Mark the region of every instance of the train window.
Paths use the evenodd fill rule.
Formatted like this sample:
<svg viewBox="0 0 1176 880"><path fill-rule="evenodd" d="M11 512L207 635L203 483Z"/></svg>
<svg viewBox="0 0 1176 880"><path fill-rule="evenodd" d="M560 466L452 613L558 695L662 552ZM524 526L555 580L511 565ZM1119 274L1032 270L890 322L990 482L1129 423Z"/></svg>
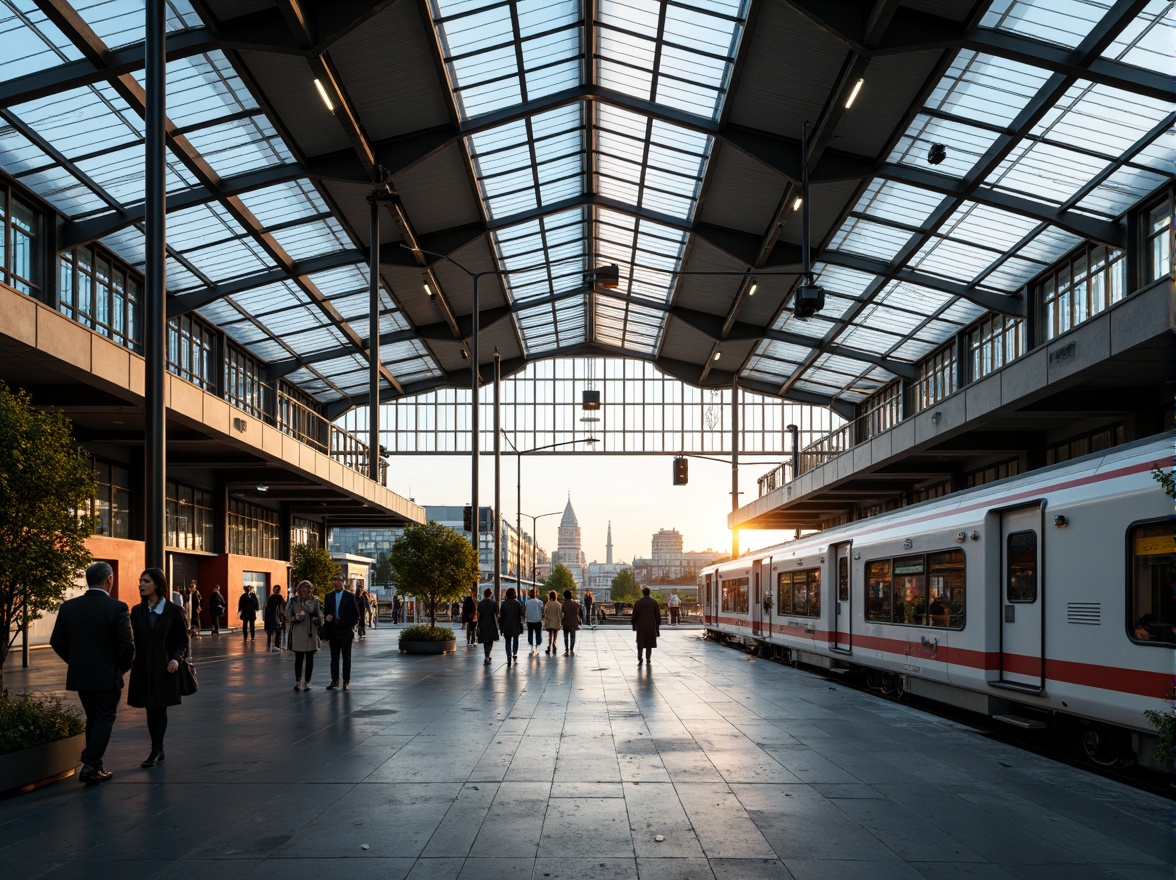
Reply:
<svg viewBox="0 0 1176 880"><path fill-rule="evenodd" d="M865 615L867 620L891 622L891 564L889 560L870 561L867 566L865 590Z"/></svg>
<svg viewBox="0 0 1176 880"><path fill-rule="evenodd" d="M1011 603L1031 603L1037 600L1037 534L1032 531L1022 531L1009 534L1007 540L1007 574L1006 591L1007 601Z"/></svg>
<svg viewBox="0 0 1176 880"><path fill-rule="evenodd" d="M749 581L748 577L743 577L721 581L722 610L726 612L739 613L747 613L749 606L749 597L748 593Z"/></svg>
<svg viewBox="0 0 1176 880"><path fill-rule="evenodd" d="M964 555L962 550L955 549L936 553L867 562L865 592L866 606L865 617L869 621L926 626L962 628L965 622L966 601Z"/></svg>
<svg viewBox="0 0 1176 880"><path fill-rule="evenodd" d="M958 548L944 552L929 554L927 558L929 592L928 623L933 626L963 628L966 617L965 569L964 552Z"/></svg>
<svg viewBox="0 0 1176 880"><path fill-rule="evenodd" d="M820 569L814 568L798 571L779 573L777 581L777 603L780 615L790 615L812 617L819 617L821 604L820 587Z"/></svg>
<svg viewBox="0 0 1176 880"><path fill-rule="evenodd" d="M894 622L920 625L924 623L927 609L926 590L926 568L924 556L898 558L892 562Z"/></svg>
<svg viewBox="0 0 1176 880"><path fill-rule="evenodd" d="M847 557L841 557L838 561L838 588L839 600L844 602L849 600L849 561Z"/></svg>
<svg viewBox="0 0 1176 880"><path fill-rule="evenodd" d="M1130 635L1135 641L1169 645L1176 644L1176 517L1159 522L1139 525L1132 528L1129 534L1130 562Z"/></svg>

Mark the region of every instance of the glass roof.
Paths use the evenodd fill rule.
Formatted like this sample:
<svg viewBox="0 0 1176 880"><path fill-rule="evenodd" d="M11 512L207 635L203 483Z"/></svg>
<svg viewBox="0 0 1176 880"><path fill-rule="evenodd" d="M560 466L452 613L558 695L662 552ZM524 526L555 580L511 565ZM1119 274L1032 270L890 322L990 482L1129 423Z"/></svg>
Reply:
<svg viewBox="0 0 1176 880"><path fill-rule="evenodd" d="M979 17L977 48L955 50L902 131L884 132L892 146L877 177L865 180L825 241L824 261L813 266L827 299L822 314L800 321L786 308L761 321L786 339L762 339L741 368L744 377L855 400L893 375L855 352L912 363L986 311L976 301L940 290L947 281L983 302L1015 293L1080 240L1071 230L1107 223L1171 179L1176 139L1167 125L1173 105L1131 82L1171 71L1176 22L1169 0L1153 0L1109 37L1099 70L1056 69L1002 47L1038 41L1073 51L1123 5L1109 0L992 0ZM428 7L465 153L518 338L529 357L596 342L654 359L660 352L694 229L706 217L701 199L723 126L741 42L751 35L771 49L779 34L745 35L750 0L429 0ZM288 376L325 402L366 390L366 366L352 341L367 335L367 270L336 193L318 179L281 177L309 148L282 140L293 119L271 119L272 96L252 95L233 52L205 51L169 59L167 108L176 136L166 162L166 191L187 205L168 214L168 292L200 296L230 282L237 291L198 310L259 358L313 360ZM69 221L108 221L97 240L135 266L143 263L143 120L135 95L144 73L139 70L85 85L71 78L55 93L0 107L0 168L60 210ZM87 64L95 48L53 26L34 0L0 0L0 42L6 51L0 83ZM143 0L75 0L73 7L108 51L142 41ZM385 365L402 383L445 378L423 342L412 340L381 347ZM169 31L205 26L187 0L166 0ZM393 334L414 326L385 290L379 328ZM621 267L618 291L593 290L587 274L608 262ZM357 262L305 275L297 265L342 253ZM798 80L795 100L826 101L816 87ZM231 198L217 196L217 186L249 174ZM930 145L946 145L944 161L928 163ZM276 183L258 187L253 177L272 169Z"/></svg>

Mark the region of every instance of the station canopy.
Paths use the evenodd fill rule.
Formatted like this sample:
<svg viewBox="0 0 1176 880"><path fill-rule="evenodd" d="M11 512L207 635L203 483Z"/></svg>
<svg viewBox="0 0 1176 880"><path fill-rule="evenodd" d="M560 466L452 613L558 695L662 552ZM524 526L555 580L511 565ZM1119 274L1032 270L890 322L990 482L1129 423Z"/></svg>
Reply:
<svg viewBox="0 0 1176 880"><path fill-rule="evenodd" d="M169 316L199 313L268 365L268 379L287 378L337 413L367 402L368 270L372 197L380 215L384 400L452 384L468 386L473 274L479 277L481 362L498 349L507 375L537 359L590 354L639 358L694 386L746 388L802 402L846 407L889 383L985 312L1023 316L1025 283L1082 240L1124 248L1123 212L1168 180L1174 166L1172 85L1173 3L1160 0L343 0L167 0L167 218ZM144 255L144 3L135 0L0 0L0 167L65 215L54 242L60 250L97 242L135 267ZM802 319L792 309L802 265L801 180L805 161L810 172L811 266L826 296L822 311ZM593 271L611 263L621 270L617 288L603 288Z"/></svg>

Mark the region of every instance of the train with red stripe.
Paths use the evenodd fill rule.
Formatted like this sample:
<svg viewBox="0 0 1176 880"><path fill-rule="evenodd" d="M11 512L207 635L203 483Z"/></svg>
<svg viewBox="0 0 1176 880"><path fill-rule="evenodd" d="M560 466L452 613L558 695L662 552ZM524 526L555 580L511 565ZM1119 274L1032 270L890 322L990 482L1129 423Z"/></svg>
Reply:
<svg viewBox="0 0 1176 880"><path fill-rule="evenodd" d="M892 697L910 693L1029 728L1059 728L1075 732L1088 759L1106 766L1133 762L1164 770L1154 756L1157 735L1145 711L1170 712L1176 657L1176 528L1173 504L1153 470L1172 471L1174 434L1165 434L818 532L705 568L698 581L707 635L777 659L861 675L869 686Z"/></svg>

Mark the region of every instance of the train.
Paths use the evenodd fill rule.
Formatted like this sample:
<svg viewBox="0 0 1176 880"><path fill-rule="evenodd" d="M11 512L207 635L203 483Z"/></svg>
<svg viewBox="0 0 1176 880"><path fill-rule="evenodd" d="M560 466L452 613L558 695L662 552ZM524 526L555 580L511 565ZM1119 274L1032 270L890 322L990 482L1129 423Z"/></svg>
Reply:
<svg viewBox="0 0 1176 880"><path fill-rule="evenodd" d="M1171 769L1155 755L1158 725L1171 718L1176 654L1176 521L1173 503L1159 476L1172 471L1175 434L1167 433L800 537L701 569L698 586L707 638L741 646L762 656L858 676L871 688L896 699L908 694L982 714L1021 728L1059 730L1074 735L1087 759L1107 767L1134 763L1162 771Z"/></svg>

